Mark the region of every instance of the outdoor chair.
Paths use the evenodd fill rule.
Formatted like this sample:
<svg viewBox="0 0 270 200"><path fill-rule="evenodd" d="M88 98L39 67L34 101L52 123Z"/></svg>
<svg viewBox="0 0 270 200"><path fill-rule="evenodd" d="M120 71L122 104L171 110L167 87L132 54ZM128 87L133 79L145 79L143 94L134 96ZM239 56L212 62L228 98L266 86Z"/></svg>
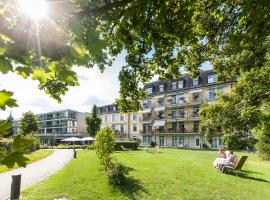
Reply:
<svg viewBox="0 0 270 200"><path fill-rule="evenodd" d="M234 167L230 166L224 166L225 168L225 173L232 172L237 176L238 176L237 171L240 171L246 160L248 156L241 156L237 163Z"/></svg>
<svg viewBox="0 0 270 200"><path fill-rule="evenodd" d="M123 150L124 151L133 151L130 149L128 149L121 145L121 147Z"/></svg>

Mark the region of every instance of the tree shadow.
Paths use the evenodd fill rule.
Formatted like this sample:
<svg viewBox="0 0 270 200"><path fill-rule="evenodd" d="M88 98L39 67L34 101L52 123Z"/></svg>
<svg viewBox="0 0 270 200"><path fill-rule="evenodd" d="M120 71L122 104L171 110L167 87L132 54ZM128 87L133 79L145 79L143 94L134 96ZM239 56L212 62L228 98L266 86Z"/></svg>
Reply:
<svg viewBox="0 0 270 200"><path fill-rule="evenodd" d="M260 182L270 183L270 181L265 179L251 176L248 174L260 174L262 173L252 171L242 170L243 171L238 171L236 172L238 177L240 178L247 179ZM235 177L235 174L231 173L230 174L230 175L234 175Z"/></svg>
<svg viewBox="0 0 270 200"><path fill-rule="evenodd" d="M123 184L121 185L114 186L113 189L118 191L122 193L124 195L128 197L129 199L134 200L141 199L140 195L138 194L143 193L149 194L149 193L142 185L141 181L132 177L129 176L128 178L127 176Z"/></svg>

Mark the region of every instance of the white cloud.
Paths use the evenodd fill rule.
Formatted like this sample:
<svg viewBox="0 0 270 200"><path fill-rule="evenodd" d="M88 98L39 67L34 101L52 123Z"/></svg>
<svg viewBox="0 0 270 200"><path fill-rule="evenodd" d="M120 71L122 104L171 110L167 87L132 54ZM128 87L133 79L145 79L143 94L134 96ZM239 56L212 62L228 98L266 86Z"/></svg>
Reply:
<svg viewBox="0 0 270 200"><path fill-rule="evenodd" d="M103 74L96 68L86 69L88 68L78 67L74 68L78 75L80 86L70 88L66 95L62 97L62 103L60 104L38 89L38 82L30 79L26 80L13 73L10 73L6 75L0 74L0 89L5 89L14 92L14 97L20 107L12 108L12 113L15 118L20 118L22 113L30 110L35 113L39 113L63 109L72 109L84 112L89 112L94 104L100 106L106 104L111 104L115 99L118 96L119 88L118 74L121 68L125 63L123 53L117 57L112 67L106 69ZM7 111L0 111L0 118L5 118L9 115L10 109L5 110Z"/></svg>

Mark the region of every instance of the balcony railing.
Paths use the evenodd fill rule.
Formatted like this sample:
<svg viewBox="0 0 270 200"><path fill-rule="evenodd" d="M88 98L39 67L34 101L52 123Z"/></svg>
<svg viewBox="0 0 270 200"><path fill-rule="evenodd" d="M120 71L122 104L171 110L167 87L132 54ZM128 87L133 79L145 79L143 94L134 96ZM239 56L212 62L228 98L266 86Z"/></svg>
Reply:
<svg viewBox="0 0 270 200"><path fill-rule="evenodd" d="M152 121L154 119L151 117L140 117L140 122L148 121Z"/></svg>
<svg viewBox="0 0 270 200"><path fill-rule="evenodd" d="M186 114L185 112L182 112L178 114L167 114L166 119L185 119L187 115Z"/></svg>
<svg viewBox="0 0 270 200"><path fill-rule="evenodd" d="M115 130L114 133L116 135L126 135L127 133L128 132L124 131Z"/></svg>
<svg viewBox="0 0 270 200"><path fill-rule="evenodd" d="M199 116L198 117L198 112L197 111L193 111L189 116L189 118L193 119L197 119Z"/></svg>
<svg viewBox="0 0 270 200"><path fill-rule="evenodd" d="M189 129L185 128L165 128L163 129L156 129L155 128L154 133L165 133L163 134L170 133L197 133L199 132L198 128L193 128Z"/></svg>
<svg viewBox="0 0 270 200"><path fill-rule="evenodd" d="M141 129L140 134L153 134L155 132L151 130L142 130Z"/></svg>
<svg viewBox="0 0 270 200"><path fill-rule="evenodd" d="M165 119L165 116L163 115L158 115L153 119L157 120L161 120Z"/></svg>

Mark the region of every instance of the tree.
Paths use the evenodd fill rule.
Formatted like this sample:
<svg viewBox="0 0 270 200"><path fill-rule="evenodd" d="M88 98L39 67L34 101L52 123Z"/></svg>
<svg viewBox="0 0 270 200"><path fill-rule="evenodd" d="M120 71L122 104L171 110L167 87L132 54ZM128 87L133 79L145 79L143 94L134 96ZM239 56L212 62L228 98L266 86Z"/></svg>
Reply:
<svg viewBox="0 0 270 200"><path fill-rule="evenodd" d="M87 131L90 135L91 136L95 137L100 128L101 123L101 119L97 116L97 107L95 104L92 109L92 116L87 116L85 119L87 126Z"/></svg>
<svg viewBox="0 0 270 200"><path fill-rule="evenodd" d="M33 112L29 111L27 112L22 114L22 117L20 121L19 126L20 132L24 135L26 135L32 133L36 133L39 129L39 122L37 118Z"/></svg>
<svg viewBox="0 0 270 200"><path fill-rule="evenodd" d="M39 87L59 102L70 86L78 85L77 75L71 66L93 67L95 65L102 71L109 66L119 53L125 51L127 65L123 66L119 75L120 85L120 95L116 101L123 112L141 109L140 101L146 94L143 88L139 87L141 83L146 83L157 74L161 78L171 79L179 76L179 70L182 66L194 76L198 74L203 63L210 62L221 81L230 79L249 72L254 68L259 69L267 67L266 63L269 59L270 5L266 0L253 0L249 1L239 0L216 1L200 0L185 0L181 1L175 0L129 0L93 1L83 0L48 2L49 9L52 14L48 14L49 19L35 21L22 15L17 15L13 13L21 13L15 0L2 0L0 4L2 8L0 14L0 69L1 73L15 72L25 78L29 77L39 82ZM0 109L16 106L16 102L12 97L12 93L4 90L0 90L0 96L5 96L5 101L0 101Z"/></svg>
<svg viewBox="0 0 270 200"><path fill-rule="evenodd" d="M208 138L209 142L218 130L224 133L223 139L226 146L230 149L242 149L249 146L254 146L255 141L253 136L256 136L258 140L258 150L261 155L270 155L270 150L267 146L269 139L269 129L266 128L270 126L269 114L270 108L270 78L269 74L270 74L269 60L266 64L266 66L261 68L254 68L244 74L238 81L230 93L219 95L217 102L214 104L203 106L199 113L202 120L200 126L202 133Z"/></svg>

